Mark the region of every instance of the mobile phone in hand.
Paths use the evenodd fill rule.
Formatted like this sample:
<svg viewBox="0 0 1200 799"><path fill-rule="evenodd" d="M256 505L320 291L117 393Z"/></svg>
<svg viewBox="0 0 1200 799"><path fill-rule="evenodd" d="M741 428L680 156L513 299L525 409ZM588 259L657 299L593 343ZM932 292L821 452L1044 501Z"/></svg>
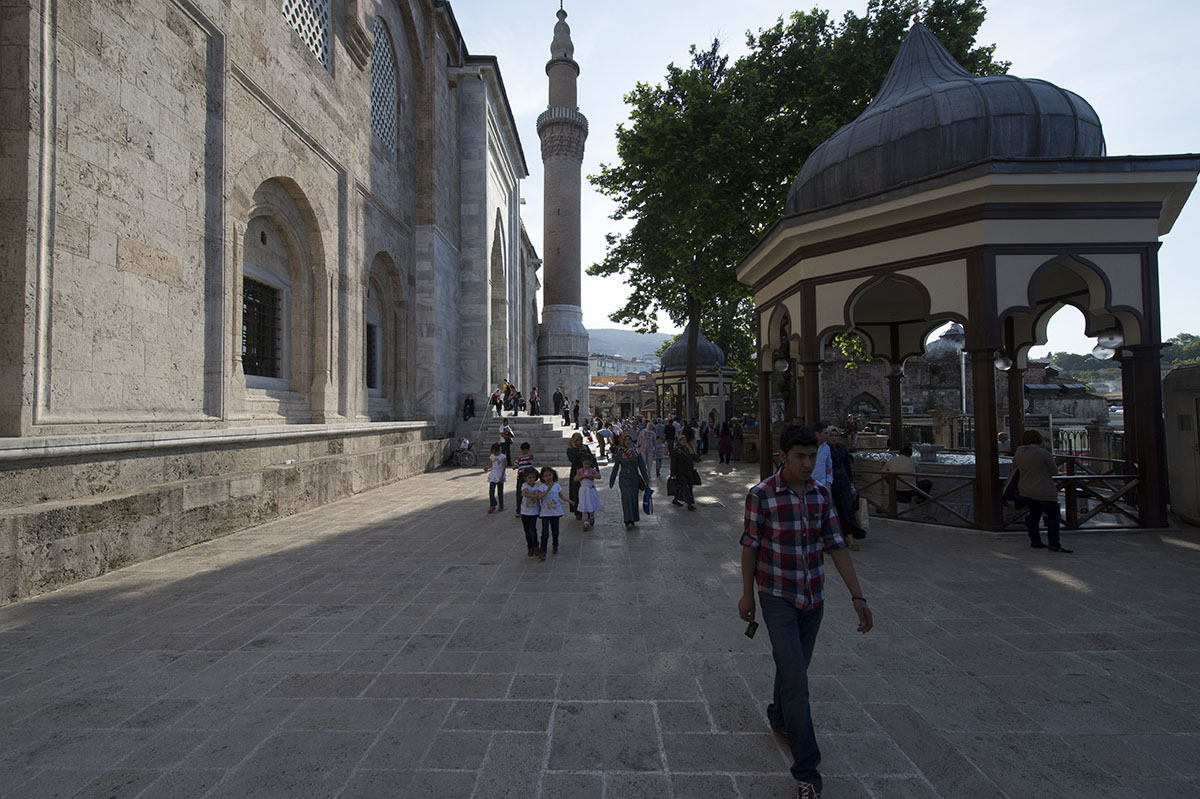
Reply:
<svg viewBox="0 0 1200 799"><path fill-rule="evenodd" d="M749 638L753 639L757 631L758 627L758 623L754 621L750 621L747 626L745 631L745 635Z"/></svg>

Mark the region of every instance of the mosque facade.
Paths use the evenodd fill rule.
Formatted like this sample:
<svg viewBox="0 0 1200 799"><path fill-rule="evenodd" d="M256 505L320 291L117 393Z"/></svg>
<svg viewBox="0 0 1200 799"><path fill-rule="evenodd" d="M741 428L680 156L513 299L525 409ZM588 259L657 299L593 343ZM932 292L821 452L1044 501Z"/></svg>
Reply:
<svg viewBox="0 0 1200 799"><path fill-rule="evenodd" d="M520 183L530 172L496 57L471 54L446 0L63 0L7 4L4 25L3 133L0 232L0 515L33 508L0 563L6 596L53 588L53 575L38 583L36 558L108 547L113 553L69 569L78 576L370 488L437 465L468 393L479 402L504 378L525 390L537 384L540 258L521 221ZM116 515L147 527L139 545L98 545L120 535L110 527L69 526L38 556L39 502L86 503L118 496L141 499ZM208 509L187 541L179 537L181 514ZM578 305L578 273L573 294L552 302Z"/></svg>

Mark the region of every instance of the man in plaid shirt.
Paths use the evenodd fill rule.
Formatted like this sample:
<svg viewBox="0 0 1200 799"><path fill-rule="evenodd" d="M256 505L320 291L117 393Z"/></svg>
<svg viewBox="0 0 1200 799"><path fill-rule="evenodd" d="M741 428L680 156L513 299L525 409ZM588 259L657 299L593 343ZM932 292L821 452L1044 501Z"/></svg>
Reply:
<svg viewBox="0 0 1200 799"><path fill-rule="evenodd" d="M798 783L797 799L820 799L822 783L818 768L820 756L810 712L807 672L822 617L824 597L823 554L828 552L848 589L858 618L858 632L866 633L872 628L872 616L858 582L829 489L812 480L818 447L817 436L805 426L788 426L780 439L781 470L748 491L742 549L743 594L738 605L740 618L753 623L756 611L755 582L776 665L773 701L766 710L773 731L786 737L795 760L790 770Z"/></svg>

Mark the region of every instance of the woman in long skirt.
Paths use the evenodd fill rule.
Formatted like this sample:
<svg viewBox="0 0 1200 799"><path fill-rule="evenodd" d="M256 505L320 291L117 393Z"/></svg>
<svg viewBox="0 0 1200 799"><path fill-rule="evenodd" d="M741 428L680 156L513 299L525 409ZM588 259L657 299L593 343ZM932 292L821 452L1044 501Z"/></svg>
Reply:
<svg viewBox="0 0 1200 799"><path fill-rule="evenodd" d="M575 481L575 477L582 464L583 457L589 453L584 443L582 433L574 433L570 439L567 449L567 456L570 466L570 470L568 478L569 490L569 500L571 505L575 510L576 519L582 519L582 512L578 509L579 493L579 483Z"/></svg>
<svg viewBox="0 0 1200 799"><path fill-rule="evenodd" d="M641 455L634 446L633 437L624 434L621 438L621 448L610 474L610 488L619 481L623 522L628 530L640 519L639 504L641 497L641 487L649 482L649 474Z"/></svg>
<svg viewBox="0 0 1200 799"><path fill-rule="evenodd" d="M686 505L689 510L695 510L694 497L694 487L696 474L695 463L700 460L700 455L696 451L693 439L694 431L689 427L685 427L672 452L671 465L671 471L675 479L676 490L673 500L674 505Z"/></svg>

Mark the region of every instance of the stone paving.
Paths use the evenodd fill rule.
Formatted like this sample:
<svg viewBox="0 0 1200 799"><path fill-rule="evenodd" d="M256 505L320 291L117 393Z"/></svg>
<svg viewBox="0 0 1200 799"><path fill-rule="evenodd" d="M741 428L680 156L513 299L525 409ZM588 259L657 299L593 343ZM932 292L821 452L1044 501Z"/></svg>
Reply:
<svg viewBox="0 0 1200 799"><path fill-rule="evenodd" d="M601 491L606 508L592 533L565 518L560 553L542 564L527 557L513 512L487 515L485 479L476 471L440 471L119 571L0 611L0 795L7 797L337 797L649 799L794 797L784 749L768 729L764 711L773 676L768 637L747 640L737 616L740 504L756 467L706 460L695 514L660 502L633 532L620 525L615 492ZM1197 797L1200 791L1200 532L1068 534L1074 556L1030 550L1022 536L972 533L877 521L855 561L877 621L874 632L858 636L844 586L831 575L830 600L812 668L813 710L823 750L826 798Z"/></svg>

